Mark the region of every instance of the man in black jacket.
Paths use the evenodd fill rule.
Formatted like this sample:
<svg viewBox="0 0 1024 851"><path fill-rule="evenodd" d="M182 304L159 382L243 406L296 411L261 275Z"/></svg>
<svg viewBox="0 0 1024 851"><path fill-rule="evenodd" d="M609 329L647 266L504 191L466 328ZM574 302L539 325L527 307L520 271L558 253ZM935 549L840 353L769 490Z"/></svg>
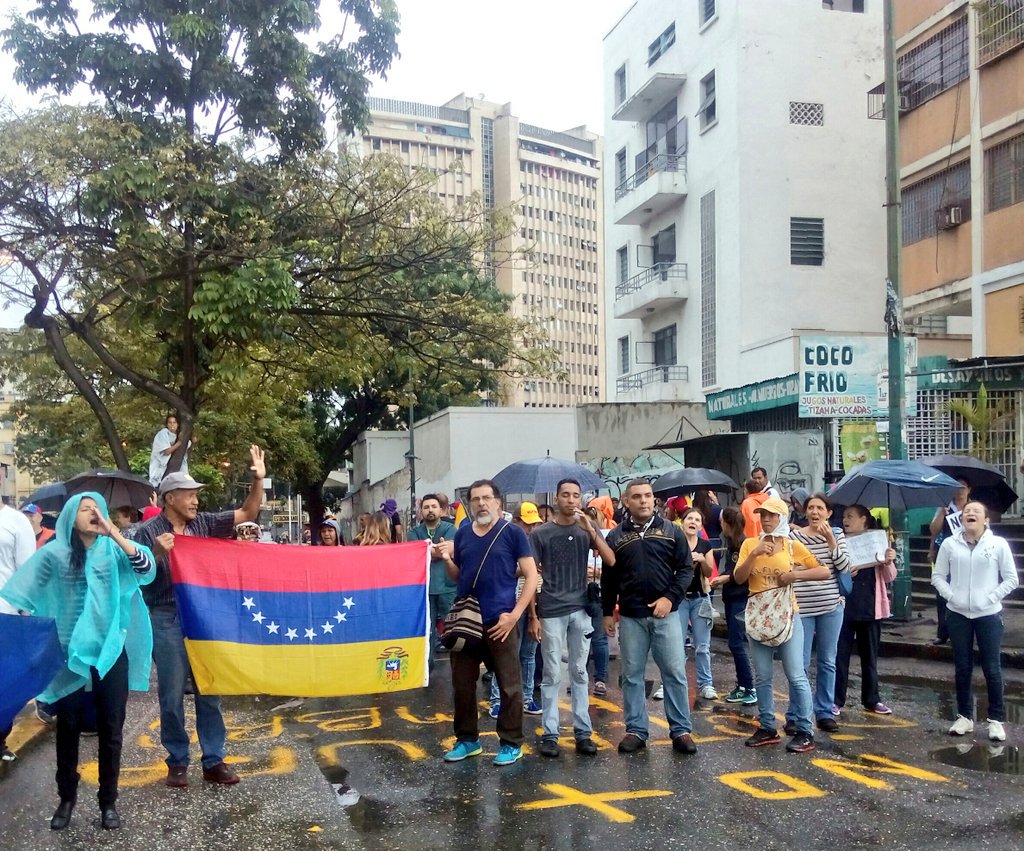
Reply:
<svg viewBox="0 0 1024 851"><path fill-rule="evenodd" d="M664 686L665 708L674 750L681 753L696 754L696 746L692 739L683 634L687 626L679 621L678 607L693 577L693 561L682 529L655 514L653 489L647 479L635 479L628 484L623 497L628 516L608 534L607 543L616 556L614 566L605 569L602 579L602 590L605 628L610 636L614 635L614 610L619 605L622 681L626 734L617 747L621 753L632 753L645 747L649 732L645 692L645 670L648 654L652 652Z"/></svg>

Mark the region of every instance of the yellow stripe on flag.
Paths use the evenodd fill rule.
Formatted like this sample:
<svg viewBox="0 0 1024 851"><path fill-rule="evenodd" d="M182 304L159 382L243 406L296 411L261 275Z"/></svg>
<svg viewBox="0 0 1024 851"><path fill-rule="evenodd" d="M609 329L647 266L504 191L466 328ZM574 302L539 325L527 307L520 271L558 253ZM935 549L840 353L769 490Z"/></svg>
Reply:
<svg viewBox="0 0 1024 851"><path fill-rule="evenodd" d="M265 646L217 641L185 641L195 681L201 692L212 695L267 694L314 697L357 695L401 691L426 686L428 682L426 666L428 640L424 637L348 644Z"/></svg>

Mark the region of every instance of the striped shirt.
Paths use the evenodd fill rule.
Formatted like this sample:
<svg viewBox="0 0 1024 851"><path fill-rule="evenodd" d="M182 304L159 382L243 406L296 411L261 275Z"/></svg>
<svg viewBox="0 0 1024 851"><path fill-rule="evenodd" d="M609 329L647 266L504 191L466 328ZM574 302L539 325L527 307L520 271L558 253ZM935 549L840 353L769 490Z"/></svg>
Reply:
<svg viewBox="0 0 1024 851"><path fill-rule="evenodd" d="M843 601L834 575L838 571L849 571L850 567L844 532L838 529L833 529L836 545L834 550L830 549L824 536L809 535L806 529L795 529L791 531L792 540L802 542L815 557L821 565L829 568L833 574L828 579L813 581L798 581L793 584L801 616L805 617L827 614L835 610Z"/></svg>

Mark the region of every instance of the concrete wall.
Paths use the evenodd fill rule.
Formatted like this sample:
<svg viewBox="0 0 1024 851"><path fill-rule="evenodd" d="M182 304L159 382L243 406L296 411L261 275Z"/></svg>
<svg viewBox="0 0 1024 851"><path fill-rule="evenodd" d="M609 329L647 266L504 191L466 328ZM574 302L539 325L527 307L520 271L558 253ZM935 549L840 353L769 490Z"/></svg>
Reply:
<svg viewBox="0 0 1024 851"><path fill-rule="evenodd" d="M358 488L365 482L375 482L400 469L406 464L405 455L409 448L409 439L408 432L398 431L368 431L359 436L353 450L353 486Z"/></svg>

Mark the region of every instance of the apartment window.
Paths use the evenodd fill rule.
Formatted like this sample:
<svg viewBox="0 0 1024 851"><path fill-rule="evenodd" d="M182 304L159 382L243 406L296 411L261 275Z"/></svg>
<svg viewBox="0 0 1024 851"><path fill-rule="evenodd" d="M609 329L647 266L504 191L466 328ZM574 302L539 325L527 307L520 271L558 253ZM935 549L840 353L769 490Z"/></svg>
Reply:
<svg viewBox="0 0 1024 851"><path fill-rule="evenodd" d="M969 221L971 217L970 168L968 159L902 190L901 209L903 244L907 245L936 236L940 230L953 225L953 216L946 211L956 207L961 222Z"/></svg>
<svg viewBox="0 0 1024 851"><path fill-rule="evenodd" d="M622 187L625 183L628 177L627 170L627 150L624 148L616 153L615 162L616 188Z"/></svg>
<svg viewBox="0 0 1024 851"><path fill-rule="evenodd" d="M789 107L789 118L790 124L796 125L817 126L823 126L824 122L823 108L823 104L819 103L805 102L790 102Z"/></svg>
<svg viewBox="0 0 1024 851"><path fill-rule="evenodd" d="M617 283L621 284L625 283L628 277L628 246L623 246L617 250L616 254L617 264Z"/></svg>
<svg viewBox="0 0 1024 851"><path fill-rule="evenodd" d="M701 275L701 323L702 387L713 386L717 381L717 352L716 348L717 326L716 257L716 226L715 193L711 191L700 198L700 253Z"/></svg>
<svg viewBox="0 0 1024 851"><path fill-rule="evenodd" d="M676 339L676 324L673 324L654 332L654 356L655 366L671 366L677 364Z"/></svg>
<svg viewBox="0 0 1024 851"><path fill-rule="evenodd" d="M968 77L969 69L968 34L967 16L963 15L955 22L897 59L897 69L899 107L901 111L910 110L935 97Z"/></svg>
<svg viewBox="0 0 1024 851"><path fill-rule="evenodd" d="M975 5L978 16L977 50L979 66L999 57L1024 43L1024 0L1001 0L1001 2L979 3Z"/></svg>
<svg viewBox="0 0 1024 851"><path fill-rule="evenodd" d="M381 146L381 141L378 137L371 140L372 150L380 150Z"/></svg>
<svg viewBox="0 0 1024 851"><path fill-rule="evenodd" d="M986 211L989 212L1020 203L1024 200L1024 134L994 146L985 152Z"/></svg>
<svg viewBox="0 0 1024 851"><path fill-rule="evenodd" d="M648 50L648 66L652 65L669 47L675 43L675 25L673 22L669 27L664 30L659 37L650 44Z"/></svg>
<svg viewBox="0 0 1024 851"><path fill-rule="evenodd" d="M713 71L703 78L700 83L701 102L697 112L700 122L700 127L702 131L717 122L715 71Z"/></svg>
<svg viewBox="0 0 1024 851"><path fill-rule="evenodd" d="M791 265L803 265L822 266L824 257L824 220L820 218L792 217L791 222Z"/></svg>
<svg viewBox="0 0 1024 851"><path fill-rule="evenodd" d="M865 12L865 0L822 0L822 7L827 10L832 11L841 11L846 12L861 13Z"/></svg>
<svg viewBox="0 0 1024 851"><path fill-rule="evenodd" d="M628 374L630 370L630 359L629 336L619 337L617 343L619 372L623 375Z"/></svg>
<svg viewBox="0 0 1024 851"><path fill-rule="evenodd" d="M409 141L402 141L400 144L400 148L402 153L409 153Z"/></svg>
<svg viewBox="0 0 1024 851"><path fill-rule="evenodd" d="M716 17L716 0L699 0L700 14L700 26L705 25Z"/></svg>
<svg viewBox="0 0 1024 851"><path fill-rule="evenodd" d="M626 100L627 92L626 66L622 65L614 74L614 88L615 102L616 108Z"/></svg>

